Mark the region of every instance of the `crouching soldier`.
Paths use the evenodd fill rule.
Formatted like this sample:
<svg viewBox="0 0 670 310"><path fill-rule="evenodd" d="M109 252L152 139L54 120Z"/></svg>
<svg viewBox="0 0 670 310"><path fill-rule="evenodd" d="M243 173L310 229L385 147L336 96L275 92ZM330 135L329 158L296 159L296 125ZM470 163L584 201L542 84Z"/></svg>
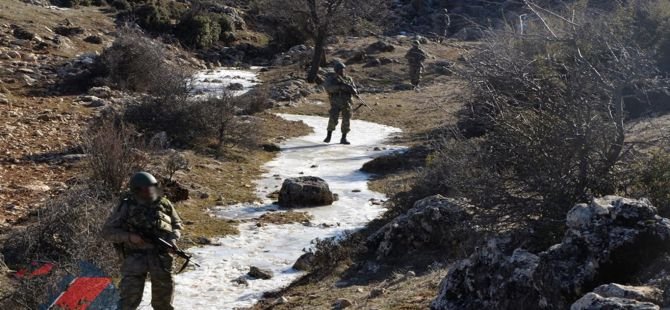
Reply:
<svg viewBox="0 0 670 310"><path fill-rule="evenodd" d="M112 242L122 255L120 294L120 310L132 310L137 309L141 302L147 273L151 278L152 295L151 306L157 310L170 310L174 309L172 305L174 286L172 271L173 258L164 247L160 247L151 242L152 238L162 238L176 247L176 242L179 238L182 227L182 222L171 202L159 193L158 182L154 176L145 172L138 172L129 181L130 195L123 199L110 216L103 228L103 237Z"/></svg>

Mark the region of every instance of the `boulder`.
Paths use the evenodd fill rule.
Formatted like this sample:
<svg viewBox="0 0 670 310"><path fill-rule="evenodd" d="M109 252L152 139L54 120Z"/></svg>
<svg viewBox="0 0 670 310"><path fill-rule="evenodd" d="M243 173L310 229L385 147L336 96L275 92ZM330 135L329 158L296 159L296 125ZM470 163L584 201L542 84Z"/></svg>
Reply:
<svg viewBox="0 0 670 310"><path fill-rule="evenodd" d="M592 292L604 297L612 297L630 299L655 303L659 303L663 302L663 292L657 288L649 286L627 286L614 283L602 285L594 289Z"/></svg>
<svg viewBox="0 0 670 310"><path fill-rule="evenodd" d="M440 195L435 195L423 199L416 202L412 209L385 225L368 238L368 248L375 249L378 259L391 256L399 256L421 250L430 249L449 248L468 243L467 240L473 237L473 229L467 224L471 218L469 212L470 206L463 201L444 197Z"/></svg>
<svg viewBox="0 0 670 310"><path fill-rule="evenodd" d="M95 35L91 35L84 38L84 40L85 42L93 44L102 44L103 42L103 38L99 36Z"/></svg>
<svg viewBox="0 0 670 310"><path fill-rule="evenodd" d="M324 180L320 178L312 176L304 176L306 177L289 178L284 181L280 190L278 202L279 205L286 208L305 207L331 205L334 201L333 194L330 189L328 183Z"/></svg>
<svg viewBox="0 0 670 310"><path fill-rule="evenodd" d="M60 35L68 37L70 36L74 36L83 34L85 32L83 28L74 26L58 26L54 28L54 32Z"/></svg>
<svg viewBox="0 0 670 310"><path fill-rule="evenodd" d="M228 88L226 89L233 91L239 91L244 90L244 85L240 83L232 83L226 87Z"/></svg>
<svg viewBox="0 0 670 310"><path fill-rule="evenodd" d="M608 310L612 309L625 310L659 310L660 306L647 302L640 302L635 300L616 297L604 297L594 293L588 293L583 297L576 301L570 308L570 310Z"/></svg>
<svg viewBox="0 0 670 310"><path fill-rule="evenodd" d="M270 99L278 101L294 101L301 98L309 95L313 93L313 90L310 85L303 80L299 79L291 79L274 84L270 90Z"/></svg>
<svg viewBox="0 0 670 310"><path fill-rule="evenodd" d="M251 266L248 275L253 278L266 280L271 279L274 275L272 271L267 269L260 268L255 266Z"/></svg>
<svg viewBox="0 0 670 310"><path fill-rule="evenodd" d="M385 52L392 52L395 50L395 46L388 42L384 40L380 40L370 45L366 48L366 52L369 54L373 54Z"/></svg>
<svg viewBox="0 0 670 310"><path fill-rule="evenodd" d="M17 26L15 26L12 32L13 36L21 40L31 40L35 38L36 37L35 33L29 31L21 27Z"/></svg>
<svg viewBox="0 0 670 310"><path fill-rule="evenodd" d="M296 262L294 263L293 268L294 269L301 271L312 271L313 266L315 259L315 254L310 252L309 252L300 256Z"/></svg>
<svg viewBox="0 0 670 310"><path fill-rule="evenodd" d="M99 87L93 87L88 90L88 94L93 97L96 97L106 99L110 98L112 95L112 91L110 87L106 86L103 86Z"/></svg>
<svg viewBox="0 0 670 310"><path fill-rule="evenodd" d="M567 228L562 242L537 255L518 249L512 251L497 239L491 240L486 248L476 251L467 259L457 263L442 282L439 295L432 303L431 309L478 309L482 308L503 309L566 309L586 293L600 285L613 282L624 283L640 280L635 276L656 260L670 253L670 220L658 216L654 207L646 200L635 200L612 196L596 199L590 204L579 204L570 210L566 219ZM587 301L607 302L625 300L621 296L633 296L643 291L611 286L598 288L598 292L615 297L606 297L595 293L589 296ZM604 306L587 309L630 309Z"/></svg>

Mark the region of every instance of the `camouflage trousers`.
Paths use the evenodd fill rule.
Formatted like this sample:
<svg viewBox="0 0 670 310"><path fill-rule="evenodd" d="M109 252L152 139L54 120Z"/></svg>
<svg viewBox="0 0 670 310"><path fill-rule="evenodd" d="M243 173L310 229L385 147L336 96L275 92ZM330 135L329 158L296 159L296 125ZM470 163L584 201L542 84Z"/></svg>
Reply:
<svg viewBox="0 0 670 310"><path fill-rule="evenodd" d="M350 123L352 116L352 104L350 100L343 101L343 100L331 100L331 108L329 112L330 116L327 131L334 131L337 127L340 114L342 115L342 120L341 131L344 135L350 131Z"/></svg>
<svg viewBox="0 0 670 310"><path fill-rule="evenodd" d="M410 79L411 83L413 86L417 86L420 84L423 72L423 66L419 65L420 66L414 65L410 65L409 70Z"/></svg>
<svg viewBox="0 0 670 310"><path fill-rule="evenodd" d="M153 309L158 310L174 310L172 305L174 289L174 282L172 272L172 257L168 254L160 254L154 253L150 254L142 253L140 254L131 254L125 257L121 269L122 279L119 287L120 291L120 310L134 310L138 308L142 300L145 282L148 274L151 280L151 294L152 298L151 303Z"/></svg>

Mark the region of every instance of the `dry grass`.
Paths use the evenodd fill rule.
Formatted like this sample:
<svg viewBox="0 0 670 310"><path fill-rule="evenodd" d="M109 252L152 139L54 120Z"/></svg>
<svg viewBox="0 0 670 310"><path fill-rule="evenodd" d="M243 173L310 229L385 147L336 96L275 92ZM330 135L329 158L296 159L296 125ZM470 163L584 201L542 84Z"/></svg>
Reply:
<svg viewBox="0 0 670 310"><path fill-rule="evenodd" d="M271 224L280 225L310 222L313 218L313 216L307 212L302 212L290 210L286 212L275 212L263 214L258 220L258 225Z"/></svg>
<svg viewBox="0 0 670 310"><path fill-rule="evenodd" d="M282 296L289 301L284 304L274 304L273 298L256 305L253 309L257 310L264 309L273 309L277 310L290 309L300 310L315 309L332 309L332 303L341 298L346 298L354 304L350 309L428 309L442 279L446 276L447 270L443 269L414 277L406 277L400 274L392 276L389 280L378 282L371 282L366 285L351 285L341 286L342 278L334 276L315 283L293 287L283 292ZM370 294L373 289L384 289L384 294L373 299Z"/></svg>

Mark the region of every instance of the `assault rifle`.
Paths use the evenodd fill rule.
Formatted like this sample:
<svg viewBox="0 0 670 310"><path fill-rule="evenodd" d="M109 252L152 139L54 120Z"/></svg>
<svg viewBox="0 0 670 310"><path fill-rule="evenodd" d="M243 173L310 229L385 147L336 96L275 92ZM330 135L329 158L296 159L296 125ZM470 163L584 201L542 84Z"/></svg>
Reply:
<svg viewBox="0 0 670 310"><path fill-rule="evenodd" d="M167 250L167 252L174 254L179 257L185 260L185 262L182 266L177 273L178 274L184 271L189 264L193 264L196 268L201 266L197 263L192 261L192 256L180 249L175 245L169 242L163 238L147 233L139 232L140 237L151 244L161 249Z"/></svg>
<svg viewBox="0 0 670 310"><path fill-rule="evenodd" d="M364 106L372 111L373 109L357 94L356 93L354 97L360 100L360 104L353 110L355 112L359 110L360 108Z"/></svg>

